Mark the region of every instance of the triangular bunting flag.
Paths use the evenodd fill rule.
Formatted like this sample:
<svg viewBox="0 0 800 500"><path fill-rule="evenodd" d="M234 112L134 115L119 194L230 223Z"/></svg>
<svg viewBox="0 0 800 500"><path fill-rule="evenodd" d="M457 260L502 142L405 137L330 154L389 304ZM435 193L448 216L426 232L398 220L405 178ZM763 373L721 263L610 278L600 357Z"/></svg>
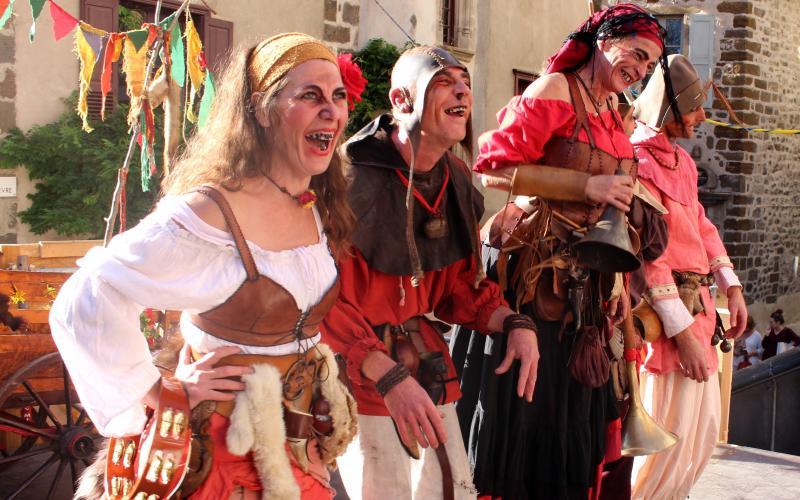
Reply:
<svg viewBox="0 0 800 500"><path fill-rule="evenodd" d="M78 23L77 19L68 13L61 7L52 0L50 2L50 12L53 22L53 29L54 37L56 41L60 40L73 30Z"/></svg>
<svg viewBox="0 0 800 500"><path fill-rule="evenodd" d="M200 56L203 50L202 42L191 18L187 23L185 32L186 40L186 62L192 86L195 91L198 91L203 84L205 76L205 68L201 67Z"/></svg>
<svg viewBox="0 0 800 500"><path fill-rule="evenodd" d="M94 58L95 64L99 58L103 48L105 39L105 35L98 34L95 32L82 30L84 38L91 47L94 55Z"/></svg>
<svg viewBox="0 0 800 500"><path fill-rule="evenodd" d="M162 28L162 30L166 31L170 29L171 24L175 17L176 12L159 21L158 25Z"/></svg>
<svg viewBox="0 0 800 500"><path fill-rule="evenodd" d="M110 33L108 41L105 49L101 79L101 92L102 96L101 109L101 120L105 120L105 107L107 94L111 90L112 68L112 64L120 59L122 48L122 43L124 39L124 34L120 33Z"/></svg>
<svg viewBox="0 0 800 500"><path fill-rule="evenodd" d="M179 25L177 22L171 31L170 40L171 64L171 79L181 87L184 87L185 83L186 66L185 61L183 40Z"/></svg>
<svg viewBox="0 0 800 500"><path fill-rule="evenodd" d="M92 45L88 42L82 29L80 28L76 30L75 41L75 49L78 54L80 61L80 71L78 109L78 113L82 120L82 127L84 131L89 132L93 130L89 125L87 120L88 110L88 105L87 96L96 59L96 55ZM91 34L92 37L99 38L97 35Z"/></svg>
<svg viewBox="0 0 800 500"><path fill-rule="evenodd" d="M0 30L4 27L7 21L10 17L12 12L12 6L15 0L0 0Z"/></svg>
<svg viewBox="0 0 800 500"><path fill-rule="evenodd" d="M123 54L123 71L126 75L127 91L128 95L133 98L141 96L146 70L146 62L147 51L144 47L144 42L138 50L132 38L130 32L125 34L126 36L124 43ZM141 30L141 33L145 35L145 42L146 38L147 30Z"/></svg>
<svg viewBox="0 0 800 500"><path fill-rule="evenodd" d="M79 21L74 17L68 13L60 6L51 0L50 3L50 11L53 22L53 31L55 40L57 41L63 38L73 30Z"/></svg>
<svg viewBox="0 0 800 500"><path fill-rule="evenodd" d="M198 115L198 127L203 127L207 120L210 113L215 95L215 85L212 72L208 71L207 73L204 91L201 101Z"/></svg>
<svg viewBox="0 0 800 500"><path fill-rule="evenodd" d="M138 52L148 39L149 31L150 30L144 29L138 30L126 32L125 34L130 41L137 52Z"/></svg>
<svg viewBox="0 0 800 500"><path fill-rule="evenodd" d="M185 114L186 118L192 123L196 122L197 118L194 113L194 107L195 97L200 88L203 84L205 77L205 68L201 66L202 42L191 18L187 18L185 33L186 43L186 63L191 84L191 88Z"/></svg>
<svg viewBox="0 0 800 500"><path fill-rule="evenodd" d="M36 20L41 13L45 0L29 0L30 6L32 11L32 15L33 21L29 33L29 41L32 43L34 39L36 28Z"/></svg>

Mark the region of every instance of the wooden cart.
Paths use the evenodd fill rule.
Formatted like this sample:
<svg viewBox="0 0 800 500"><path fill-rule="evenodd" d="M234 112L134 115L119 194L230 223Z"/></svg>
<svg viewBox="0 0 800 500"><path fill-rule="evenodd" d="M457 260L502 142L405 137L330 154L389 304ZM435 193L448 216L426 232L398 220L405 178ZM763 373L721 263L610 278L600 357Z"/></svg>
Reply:
<svg viewBox="0 0 800 500"><path fill-rule="evenodd" d="M98 436L80 403L50 334L48 323L49 307L56 293L75 268L75 261L92 247L102 243L98 241L72 241L0 246L0 293L10 296L16 292L18 298L24 295L24 303L11 305L9 311L13 316L24 318L26 325L15 332L0 324L0 440L0 490L3 498L64 498L67 479L74 489L81 470L89 464L96 449ZM37 492L31 496L33 486Z"/></svg>

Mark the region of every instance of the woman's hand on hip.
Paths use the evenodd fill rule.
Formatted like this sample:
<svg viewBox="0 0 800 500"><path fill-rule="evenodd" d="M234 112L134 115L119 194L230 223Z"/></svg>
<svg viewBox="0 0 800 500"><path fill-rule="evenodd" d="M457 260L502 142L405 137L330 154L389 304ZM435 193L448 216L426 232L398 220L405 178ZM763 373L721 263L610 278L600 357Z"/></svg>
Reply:
<svg viewBox="0 0 800 500"><path fill-rule="evenodd" d="M222 347L209 352L196 361L192 361L191 350L186 343L181 351L179 363L175 372L175 378L183 383L189 396L189 405L193 408L201 402L206 400L219 401L232 401L235 397L235 392L244 390L245 386L239 377L253 372L252 367L231 365L216 366L222 359L228 356L241 353L240 348L233 346Z"/></svg>
<svg viewBox="0 0 800 500"><path fill-rule="evenodd" d="M391 416L396 423L401 439L412 449L416 440L424 449L429 445L435 448L446 442L447 438L442 415L431 400L427 393L413 377L409 376L388 391L384 397L384 402Z"/></svg>
<svg viewBox="0 0 800 500"><path fill-rule="evenodd" d="M634 193L634 183L633 178L627 175L596 175L589 178L586 185L586 197L589 202L610 204L627 213L630 209L630 205L632 201Z"/></svg>

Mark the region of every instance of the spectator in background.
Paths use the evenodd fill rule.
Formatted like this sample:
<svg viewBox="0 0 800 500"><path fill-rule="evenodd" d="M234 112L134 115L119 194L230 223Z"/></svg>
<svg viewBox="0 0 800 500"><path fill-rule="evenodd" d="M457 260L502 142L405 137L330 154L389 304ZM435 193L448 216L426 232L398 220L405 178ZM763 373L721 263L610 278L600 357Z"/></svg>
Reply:
<svg viewBox="0 0 800 500"><path fill-rule="evenodd" d="M792 344L792 346L796 346L800 345L800 337L792 330L786 327L782 309L776 309L770 316L770 330L767 336L762 340L763 354L762 360L766 360L785 350L789 346L780 346L780 343Z"/></svg>
<svg viewBox="0 0 800 500"><path fill-rule="evenodd" d="M735 354L733 365L736 370L757 364L761 362L761 355L763 351L762 344L762 334L755 329L755 324L752 316L748 316L746 327L742 336L735 341Z"/></svg>

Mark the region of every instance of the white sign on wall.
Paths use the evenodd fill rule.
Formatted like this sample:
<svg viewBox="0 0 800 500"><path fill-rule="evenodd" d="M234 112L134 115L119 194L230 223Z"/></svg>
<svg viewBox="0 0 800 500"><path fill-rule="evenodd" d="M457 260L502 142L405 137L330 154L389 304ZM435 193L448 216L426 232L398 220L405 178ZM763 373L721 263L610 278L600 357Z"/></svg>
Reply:
<svg viewBox="0 0 800 500"><path fill-rule="evenodd" d="M0 198L9 197L17 197L17 178L9 176L0 176Z"/></svg>

